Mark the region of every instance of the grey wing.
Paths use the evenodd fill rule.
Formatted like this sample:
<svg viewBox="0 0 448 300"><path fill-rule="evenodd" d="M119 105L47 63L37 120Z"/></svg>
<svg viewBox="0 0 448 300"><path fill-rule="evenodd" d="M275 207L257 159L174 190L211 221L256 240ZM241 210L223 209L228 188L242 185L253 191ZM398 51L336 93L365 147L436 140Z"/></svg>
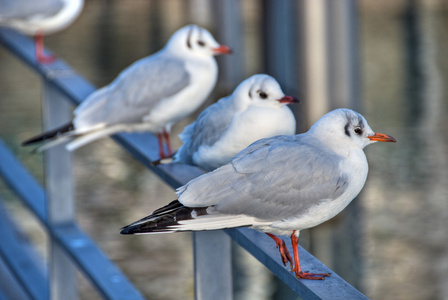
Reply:
<svg viewBox="0 0 448 300"><path fill-rule="evenodd" d="M217 204L223 199L234 196L235 192L230 185L230 181L237 181L241 178L243 178L245 173L251 173L259 170L259 162L265 159L272 145L281 142L290 138L290 136L277 136L256 141L235 156L231 163L226 164L207 174L192 180L185 185L177 189L177 193L179 196L179 201L186 206L208 206Z"/></svg>
<svg viewBox="0 0 448 300"><path fill-rule="evenodd" d="M203 189L194 202L208 201L207 205L214 205L218 211L227 214L243 214L266 220L278 220L290 218L301 214L320 202L333 200L340 196L347 188L347 174L341 174L338 167L341 157L323 151L321 147L311 144L302 143L299 148L296 141L281 139L275 143L274 138L266 146L235 158L232 163L218 169L211 173L209 178L203 182L197 182L202 188L206 184L212 184L205 193ZM184 193L199 188L187 186Z"/></svg>
<svg viewBox="0 0 448 300"><path fill-rule="evenodd" d="M183 132L179 136L184 144L179 151L179 160L191 164L191 160L194 153L203 145L210 146L216 143L228 128L235 113L235 109L230 100L230 96L222 99L208 107L200 114L195 122L187 126Z"/></svg>
<svg viewBox="0 0 448 300"><path fill-rule="evenodd" d="M277 144L285 142L290 142L294 140L295 136L273 136L275 137L264 138L254 142L250 145L241 151L236 155L232 161L232 164L237 171L241 173L250 173L258 171L264 160L270 151L271 147Z"/></svg>
<svg viewBox="0 0 448 300"><path fill-rule="evenodd" d="M126 69L109 85L99 90L93 94L75 110L75 126L85 126L103 123L110 125L120 123L130 123L141 122L143 118L147 115L152 108L164 99L174 95L186 87L190 82L191 78L182 61L173 59L166 58L162 55L157 54L138 61Z"/></svg>
<svg viewBox="0 0 448 300"><path fill-rule="evenodd" d="M53 16L61 10L63 6L63 2L60 0L38 0L40 1L32 0L0 0L0 20L17 19L26 19L36 17L46 17Z"/></svg>

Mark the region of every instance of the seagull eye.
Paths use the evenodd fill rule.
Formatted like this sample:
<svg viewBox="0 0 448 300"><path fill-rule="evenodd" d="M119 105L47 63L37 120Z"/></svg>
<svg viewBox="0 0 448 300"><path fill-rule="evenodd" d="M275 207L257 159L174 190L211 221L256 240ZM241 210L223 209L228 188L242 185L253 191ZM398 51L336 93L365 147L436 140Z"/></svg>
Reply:
<svg viewBox="0 0 448 300"><path fill-rule="evenodd" d="M354 130L355 133L359 135L363 134L362 133L362 129L360 127L356 127Z"/></svg>
<svg viewBox="0 0 448 300"><path fill-rule="evenodd" d="M265 99L269 96L264 92L260 92L259 94L260 98Z"/></svg>
<svg viewBox="0 0 448 300"><path fill-rule="evenodd" d="M201 40L198 40L197 43L199 46L204 47L205 46L205 42Z"/></svg>

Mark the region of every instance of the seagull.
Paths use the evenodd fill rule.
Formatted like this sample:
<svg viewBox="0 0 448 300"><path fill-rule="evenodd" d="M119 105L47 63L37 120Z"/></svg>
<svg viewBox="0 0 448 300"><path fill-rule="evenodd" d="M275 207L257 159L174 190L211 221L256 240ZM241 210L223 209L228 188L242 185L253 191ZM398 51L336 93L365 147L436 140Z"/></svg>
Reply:
<svg viewBox="0 0 448 300"><path fill-rule="evenodd" d="M72 151L99 138L124 131L148 131L158 135L160 157L172 156L172 152L169 140L169 133L172 125L195 111L206 99L216 84L218 69L214 56L232 53L229 47L218 44L210 33L205 29L195 25L189 25L176 31L163 49L152 55L139 60L127 68L110 84L96 91L80 104L74 112L74 121L26 141L21 145L50 140L36 150L41 151L63 142L72 141L65 146L67 150ZM164 153L163 137L166 142L168 154Z"/></svg>
<svg viewBox="0 0 448 300"><path fill-rule="evenodd" d="M34 36L35 40L35 51L37 61L41 63L50 63L55 60L56 56L48 56L44 54L43 35L50 34L62 30L69 26L80 15L85 0L0 0L0 26L13 28L25 34Z"/></svg>
<svg viewBox="0 0 448 300"><path fill-rule="evenodd" d="M286 104L299 102L293 97L287 96L283 93L279 84L273 77L262 74L252 76L241 83L230 96L221 99L216 103L205 109L193 123L187 126L179 136L184 144L179 149L174 156L174 162L195 165L206 171L211 171L229 162L240 151L259 139L279 135L294 135L296 127L296 122L293 114Z"/></svg>
<svg viewBox="0 0 448 300"><path fill-rule="evenodd" d="M328 113L315 123L307 133L289 136L284 135L259 140L242 151L229 163L211 172L207 173L192 180L177 190L178 199L155 211L150 215L123 228L121 234L149 234L222 229L226 228L247 227L264 232L274 239L279 250L284 266L288 261L297 278L306 279L323 279L331 274L325 273L308 273L301 270L298 251L299 234L301 230L316 226L330 219L339 213L359 194L365 183L368 172L368 164L363 148L373 142L395 142L394 138L388 135L373 132L363 116L351 109L337 109ZM293 247L294 263L283 241L276 235L289 235Z"/></svg>

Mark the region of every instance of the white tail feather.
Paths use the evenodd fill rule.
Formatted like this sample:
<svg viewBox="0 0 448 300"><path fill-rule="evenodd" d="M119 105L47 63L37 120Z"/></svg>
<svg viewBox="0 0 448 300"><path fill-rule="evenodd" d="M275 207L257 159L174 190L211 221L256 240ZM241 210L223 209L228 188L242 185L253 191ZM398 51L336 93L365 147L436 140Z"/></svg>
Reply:
<svg viewBox="0 0 448 300"><path fill-rule="evenodd" d="M98 139L114 134L118 132L125 131L126 127L121 125L117 125L117 126L110 127L99 130L89 133L87 133L76 138L65 146L68 151L73 151L81 147Z"/></svg>
<svg viewBox="0 0 448 300"><path fill-rule="evenodd" d="M55 146L71 140L72 136L71 135L67 135L65 136L61 136L51 141L46 142L42 145L36 148L36 149L32 151L35 152L39 153L44 151Z"/></svg>
<svg viewBox="0 0 448 300"><path fill-rule="evenodd" d="M200 217L187 220L179 221L177 225L170 226L166 229L177 231L189 231L212 230L216 230L220 229L240 227L253 225L256 222L254 218L249 216L243 215L224 215L218 212L214 211L210 213L212 214L198 216Z"/></svg>

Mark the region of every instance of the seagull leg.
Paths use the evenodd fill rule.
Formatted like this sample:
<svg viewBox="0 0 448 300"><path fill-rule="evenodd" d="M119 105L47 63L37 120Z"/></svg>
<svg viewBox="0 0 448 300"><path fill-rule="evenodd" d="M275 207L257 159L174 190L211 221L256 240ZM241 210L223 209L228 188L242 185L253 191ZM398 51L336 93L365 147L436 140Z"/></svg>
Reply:
<svg viewBox="0 0 448 300"><path fill-rule="evenodd" d="M168 153L166 157L171 157L173 154L170 142L170 135L167 129L165 127L163 130L163 134L167 148Z"/></svg>
<svg viewBox="0 0 448 300"><path fill-rule="evenodd" d="M291 271L295 272L297 278L315 280L324 280L324 277L330 276L330 273L314 273L302 272L301 270L299 258L298 247L298 243L299 239L297 234L296 236L296 230L294 230L291 236L291 241L293 249L294 259L294 263L295 261L294 267Z"/></svg>
<svg viewBox="0 0 448 300"><path fill-rule="evenodd" d="M160 158L165 158L164 150L164 146L163 141L162 133L158 133L157 135L159 148L159 154Z"/></svg>
<svg viewBox="0 0 448 300"><path fill-rule="evenodd" d="M282 260L284 266L286 266L286 263L289 262L292 269L293 265L293 262L292 257L291 257L284 241L273 234L267 233L266 234L273 239L276 243L276 245L279 250Z"/></svg>
<svg viewBox="0 0 448 300"><path fill-rule="evenodd" d="M56 56L54 55L46 55L44 52L43 34L38 32L35 36L35 52L36 58L39 63L46 64L51 63L56 60Z"/></svg>

